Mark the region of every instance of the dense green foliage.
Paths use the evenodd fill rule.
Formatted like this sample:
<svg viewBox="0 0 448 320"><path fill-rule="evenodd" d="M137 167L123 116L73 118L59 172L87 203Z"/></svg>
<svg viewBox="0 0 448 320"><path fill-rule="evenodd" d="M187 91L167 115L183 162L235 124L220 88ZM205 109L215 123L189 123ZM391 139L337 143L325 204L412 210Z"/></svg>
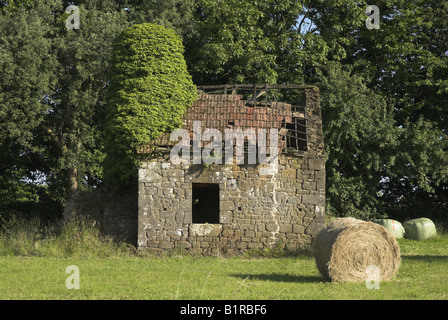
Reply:
<svg viewBox="0 0 448 320"><path fill-rule="evenodd" d="M346 66L345 71L339 63L333 62L317 71L317 84L320 88L327 156L327 208L330 214L368 218L389 213L386 206L393 206L382 199L391 197L389 187L392 181L406 179L411 185L431 193L431 183L436 183L444 177L448 164L444 151L448 146L442 132L429 122L420 118L416 123L407 122L402 127L397 124L392 107L383 96L367 87L364 78L352 71L352 67ZM418 214L428 215L428 213L419 212ZM399 218L406 218L413 215L407 215Z"/></svg>
<svg viewBox="0 0 448 320"><path fill-rule="evenodd" d="M143 66L135 65L118 78L119 69L110 69L113 40L132 24L153 23L175 31L182 39L187 68L195 84L254 83L276 83L315 84L321 88L327 161L327 213L335 215L352 215L367 218L384 215L400 218L427 216L446 221L448 206L448 147L447 143L448 95L448 3L443 0L379 0L374 3L380 10L380 28L368 30L365 25L367 1L337 0L269 0L265 1L233 0L149 0L82 0L69 2L79 6L81 27L77 30L67 30L64 24L68 2L59 0L39 1L0 1L0 211L6 213L21 211L28 212L46 211L51 215L80 190L101 187L104 182L103 166L112 170L129 168L121 154L135 151L133 144L155 136L166 129L168 109L162 111L161 117L144 117L160 109L155 105L141 117L134 117L125 106L133 108L136 115L154 102L145 99L145 90L128 91L130 86L147 89ZM106 116L104 108L109 86L123 89L112 89L110 98L124 111L121 125L105 126ZM118 162L103 162L105 143L116 148ZM135 128L140 133L128 135L129 140L121 139ZM142 75L135 75L135 68L141 68ZM118 38L116 44L125 44L124 38ZM181 92L173 89L171 99ZM175 118L182 110L173 108ZM176 47L181 48L180 40L176 40Z"/></svg>
<svg viewBox="0 0 448 320"><path fill-rule="evenodd" d="M113 40L134 21L140 21L149 18L162 22L179 30L188 22L188 10L178 1L164 1L164 5L152 11L144 4L140 11L134 10L132 5L125 5L130 10L125 10L115 1L79 1L69 2L79 6L80 18L80 29L68 30L65 26L65 20L70 15L64 11L69 3L57 0L45 1L30 1L9 1L0 3L0 73L0 214L8 215L13 212L35 213L48 217L59 217L67 199L75 197L79 190L87 190L101 186L103 179L105 99ZM177 11L172 10L171 5L180 6Z"/></svg>
<svg viewBox="0 0 448 320"><path fill-rule="evenodd" d="M289 0L278 1L272 0L262 1L240 0L196 0L197 13L194 17L198 32L185 36L186 48L186 57L195 84L256 83L304 83L307 69L324 62L326 55L326 45L319 36L310 32L301 32L304 28L305 1Z"/></svg>
<svg viewBox="0 0 448 320"><path fill-rule="evenodd" d="M196 88L193 84L183 57L183 47L181 38L176 35L174 31L155 24L144 23L132 26L125 30L114 42L114 47L106 108L105 145L106 156L105 163L105 180L113 186L127 187L136 175L138 163L138 147L156 138L163 132L170 132L175 128L182 127L181 116L196 98Z"/></svg>
<svg viewBox="0 0 448 320"><path fill-rule="evenodd" d="M323 121L325 146L327 154L327 209L329 215L345 215L360 218L367 218L378 210L378 194L381 190L378 182L392 172L391 167L394 161L394 151L400 136L400 131L395 125L391 108L387 104L383 97L367 87L362 77L352 73L352 68L348 67L343 68L339 63L334 62L317 71L317 85L320 89Z"/></svg>
<svg viewBox="0 0 448 320"><path fill-rule="evenodd" d="M97 185L102 177L102 145L101 140L102 104L112 40L127 25L125 13L120 11L110 2L102 7L98 2L87 8L81 5L82 29L70 30L65 27L66 7L62 1L38 1L30 8L19 7L10 12L8 6L4 7L0 19L1 36L0 43L0 67L2 74L0 81L0 139L2 158L0 185L18 192L30 191L34 195L7 200L2 198L0 206L6 213L19 202L36 203L35 199L39 194L32 190L43 189L49 195L46 209L41 213L60 211L67 198L74 197L78 189L87 189ZM30 213L29 208L23 212Z"/></svg>
<svg viewBox="0 0 448 320"><path fill-rule="evenodd" d="M380 28L369 30L364 25L366 15L363 11L365 6L342 7L343 1L335 5L325 1L311 1L309 16L315 26L315 30L329 46L329 60L338 60L344 65L352 66L353 74L361 76L367 87L383 97L393 114L395 131L391 137L388 129L381 134L381 140L390 139L392 144L383 148L370 148L370 153L376 152L379 157L390 160L383 162L382 177L362 178L362 184L376 186L378 193L375 200L377 204L372 208L371 213L379 212L403 219L414 216L431 216L436 219L446 221L447 199L447 160L448 142L446 128L448 92L448 85L447 24L448 6L446 1L416 1L386 0L375 2L380 10ZM364 164L360 164L359 170L367 169L375 166L375 162L363 158ZM330 171L327 176L330 182L328 189L333 188L331 181L337 177ZM355 119L354 125L360 131L364 130L362 122ZM340 171L331 162L327 164L330 170ZM361 196L364 192L363 188L356 188L354 192ZM353 189L352 183L348 181L344 189ZM347 150L352 156L356 155L351 148ZM337 140L328 140L327 144L331 145ZM343 209L338 213L345 215L347 210ZM334 118L330 117L325 122L332 122ZM327 204L334 206L333 199ZM371 139L379 139L374 134ZM347 125L347 131L353 130ZM340 104L339 109L345 108ZM341 189L339 185L334 188Z"/></svg>

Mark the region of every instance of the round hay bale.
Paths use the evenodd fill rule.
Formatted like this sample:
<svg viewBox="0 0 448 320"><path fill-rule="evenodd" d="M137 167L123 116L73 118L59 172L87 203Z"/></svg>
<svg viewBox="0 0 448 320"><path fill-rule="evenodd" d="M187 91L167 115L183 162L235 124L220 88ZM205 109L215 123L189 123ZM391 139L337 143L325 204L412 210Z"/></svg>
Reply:
<svg viewBox="0 0 448 320"><path fill-rule="evenodd" d="M382 226L372 222L367 222L352 218L340 218L335 220L320 231L313 242L313 252L317 268L323 276L332 281L339 282L360 282L365 281L368 275L366 271L367 267L373 265L379 268L380 276L380 281L388 280L395 275L401 262L400 251L399 247L393 235Z"/></svg>

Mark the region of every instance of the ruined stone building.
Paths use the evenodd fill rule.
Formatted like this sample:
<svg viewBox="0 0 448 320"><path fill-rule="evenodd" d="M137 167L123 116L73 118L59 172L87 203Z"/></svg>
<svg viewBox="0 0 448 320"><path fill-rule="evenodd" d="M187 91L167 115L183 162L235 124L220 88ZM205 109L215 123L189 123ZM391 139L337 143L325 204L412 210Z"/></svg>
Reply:
<svg viewBox="0 0 448 320"><path fill-rule="evenodd" d="M161 136L155 143L156 151L142 148L141 152L148 155L139 170L138 183L138 229L137 242L139 249L161 250L179 248L196 253L237 253L249 249L270 247L279 244L290 250L295 250L310 244L312 239L324 225L325 191L325 159L319 93L317 87L289 85L198 86L198 98L183 116L185 131L193 138L195 121L200 121L200 135L207 129L216 129L225 139L226 129L240 130L247 134L266 130L267 154L272 143L268 134L272 129L276 129L278 158L270 163L260 163L259 158L249 164L248 158L253 143L244 143L241 147L244 156L243 163L223 161L231 153L223 141L220 152L214 151L214 159L222 158L221 164L210 164L187 161L183 163L173 163L169 153L179 140L170 141L170 135ZM193 159L194 142L185 149L190 151ZM207 144L200 142L199 151ZM229 159L235 160L233 153Z"/></svg>

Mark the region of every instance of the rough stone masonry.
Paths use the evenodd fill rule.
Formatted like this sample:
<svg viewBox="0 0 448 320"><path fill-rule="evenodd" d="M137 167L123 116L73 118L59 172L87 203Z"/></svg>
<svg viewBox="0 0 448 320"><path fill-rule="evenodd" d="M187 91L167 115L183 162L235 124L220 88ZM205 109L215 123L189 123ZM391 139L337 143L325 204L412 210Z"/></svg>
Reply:
<svg viewBox="0 0 448 320"><path fill-rule="evenodd" d="M298 113L289 105L277 112L272 111L274 103L251 105L241 96L224 94L220 95L202 93L185 117L185 127L194 120L206 121L207 127L221 128L223 123L229 127L283 128L281 139L283 151L278 158L278 173L269 175L261 175L260 170L265 164L228 164L207 166L200 164L174 164L170 162L169 151L161 149L156 157L149 157L140 167L138 175L138 231L137 242L139 249L158 251L177 248L200 254L234 254L250 249L271 247L279 244L292 251L311 244L312 239L324 225L325 210L325 161L319 93L316 87L301 86L304 96L303 113ZM293 152L288 152L288 136L292 131L294 122L305 124L304 133L307 143L299 148L295 143ZM209 120L205 115L204 108L209 108ZM225 114L217 110L226 109ZM245 125L243 119L249 119ZM230 113L227 108L233 108Z"/></svg>

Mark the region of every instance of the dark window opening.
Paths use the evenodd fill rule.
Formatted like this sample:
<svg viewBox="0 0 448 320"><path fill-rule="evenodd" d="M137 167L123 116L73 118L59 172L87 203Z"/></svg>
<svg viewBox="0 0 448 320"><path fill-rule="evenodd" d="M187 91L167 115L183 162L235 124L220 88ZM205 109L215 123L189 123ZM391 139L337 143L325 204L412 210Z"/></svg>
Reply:
<svg viewBox="0 0 448 320"><path fill-rule="evenodd" d="M193 183L192 186L192 223L207 223L216 224L220 222L219 219L219 184Z"/></svg>

